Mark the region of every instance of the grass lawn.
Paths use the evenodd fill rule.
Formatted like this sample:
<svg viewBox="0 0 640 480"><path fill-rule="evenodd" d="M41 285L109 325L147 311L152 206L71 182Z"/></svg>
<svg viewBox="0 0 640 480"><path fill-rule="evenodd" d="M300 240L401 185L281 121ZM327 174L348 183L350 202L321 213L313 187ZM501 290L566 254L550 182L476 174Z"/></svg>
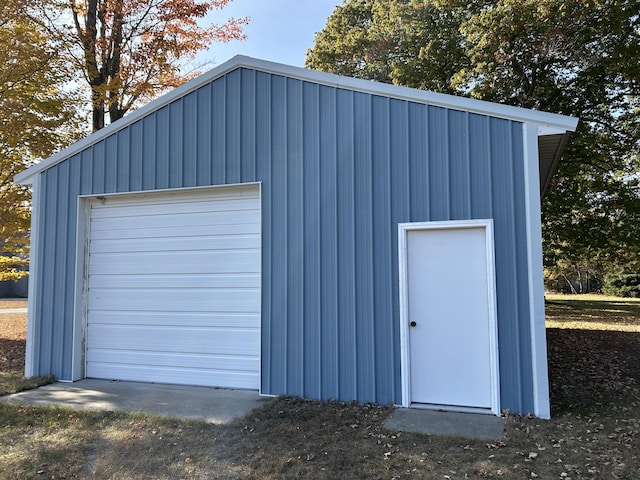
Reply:
<svg viewBox="0 0 640 480"><path fill-rule="evenodd" d="M278 479L463 479L467 478L542 479L640 479L640 464L636 453L640 447L640 362L640 302L594 297L547 296L550 384L553 418L549 421L507 414L506 438L492 442L424 436L383 430L382 422L392 411L385 406L313 402L283 397L229 425L221 426L135 414L101 413L0 404L0 479L32 478L133 479L217 478ZM0 342L9 335L0 328ZM0 325L6 326L2 315Z"/></svg>

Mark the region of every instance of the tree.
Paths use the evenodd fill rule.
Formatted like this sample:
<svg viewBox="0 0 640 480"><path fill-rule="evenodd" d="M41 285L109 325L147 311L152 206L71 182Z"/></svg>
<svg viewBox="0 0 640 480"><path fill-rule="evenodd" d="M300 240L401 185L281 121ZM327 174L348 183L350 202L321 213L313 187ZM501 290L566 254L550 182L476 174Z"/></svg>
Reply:
<svg viewBox="0 0 640 480"><path fill-rule="evenodd" d="M315 70L330 71L334 73L390 83L390 68L389 55L394 46L389 35L387 35L376 15L378 4L375 0L354 0L337 7L328 20L325 29L316 34L315 47L307 52L306 66Z"/></svg>
<svg viewBox="0 0 640 480"><path fill-rule="evenodd" d="M405 0L347 0L330 17L324 30L317 34L314 46L307 54L307 66L334 72L331 62L338 62L341 74L375 78L370 72L385 71L387 75L376 79L403 85L462 95L519 106L578 116L581 121L543 203L543 223L545 266L558 274L579 277L586 271L601 277L610 263L622 264L640 255L640 191L638 183L640 168L640 6L639 0L608 0L600 2L589 0ZM367 5L368 19L358 18L358 27L354 29L355 39L345 35L355 20L343 14L349 7ZM369 52L373 47L381 65L367 69ZM350 62L343 62L346 39ZM361 25L368 25L372 33L362 32ZM387 40L387 47L380 43L380 37Z"/></svg>
<svg viewBox="0 0 640 480"><path fill-rule="evenodd" d="M13 177L39 159L46 157L77 138L77 123L74 93L63 88L69 77L55 45L48 41L43 30L31 19L33 0L0 0L0 69L0 161L0 280L15 280L26 274L25 268L28 260L28 232L30 221L30 192L26 187L13 184Z"/></svg>
<svg viewBox="0 0 640 480"><path fill-rule="evenodd" d="M522 106L579 116L582 122L566 153L543 205L543 221L545 264L552 272L579 280L587 276L602 278L607 269L630 261L640 255L640 192L638 188L639 156L638 112L636 107L640 94L640 77L638 66L640 59L640 3L636 1L593 2L589 1L564 2L555 0L533 1L503 0L463 23L461 27L468 40L466 50L473 67L457 74L458 85L474 96Z"/></svg>
<svg viewBox="0 0 640 480"><path fill-rule="evenodd" d="M309 68L389 83L450 93L456 92L451 83L451 76L466 64L461 45L460 20L463 7L452 1L445 9L434 2L411 2L396 0L387 1L375 0L347 0L332 13L324 29L316 34L313 48L308 50L305 65Z"/></svg>
<svg viewBox="0 0 640 480"><path fill-rule="evenodd" d="M69 48L68 53L72 63L83 76L91 90L92 126L94 132L104 127L108 120L113 122L121 118L132 108L155 97L165 90L177 86L194 76L182 72L184 61L193 59L198 51L205 49L214 41L224 42L244 38L242 28L249 20L231 18L221 25L213 24L203 28L198 24L211 10L222 9L231 0L63 0L58 5L59 11L71 18L72 25L68 25L61 16L51 15L50 28L57 32Z"/></svg>

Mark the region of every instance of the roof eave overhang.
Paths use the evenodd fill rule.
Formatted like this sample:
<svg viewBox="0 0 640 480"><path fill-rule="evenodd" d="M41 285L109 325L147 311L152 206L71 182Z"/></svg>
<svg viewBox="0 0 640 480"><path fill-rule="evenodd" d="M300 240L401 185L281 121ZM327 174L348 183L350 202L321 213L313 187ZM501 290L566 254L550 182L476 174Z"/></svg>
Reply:
<svg viewBox="0 0 640 480"><path fill-rule="evenodd" d="M553 144L553 149L545 152L543 148L540 148L539 159L540 185L540 198L542 199L548 190L552 179L557 169L565 149L571 137L572 131L560 134L539 136L539 145L548 144Z"/></svg>

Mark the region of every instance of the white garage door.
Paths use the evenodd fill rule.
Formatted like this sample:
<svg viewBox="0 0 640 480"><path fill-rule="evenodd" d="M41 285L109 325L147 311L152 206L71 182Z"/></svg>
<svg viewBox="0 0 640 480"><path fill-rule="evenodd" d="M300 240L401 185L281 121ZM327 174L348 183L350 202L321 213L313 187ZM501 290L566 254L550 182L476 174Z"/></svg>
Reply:
<svg viewBox="0 0 640 480"><path fill-rule="evenodd" d="M255 389L259 388L260 355L260 316L261 222L259 186L251 185L182 192L104 197L92 200L90 213L87 298L86 377L96 378Z"/></svg>

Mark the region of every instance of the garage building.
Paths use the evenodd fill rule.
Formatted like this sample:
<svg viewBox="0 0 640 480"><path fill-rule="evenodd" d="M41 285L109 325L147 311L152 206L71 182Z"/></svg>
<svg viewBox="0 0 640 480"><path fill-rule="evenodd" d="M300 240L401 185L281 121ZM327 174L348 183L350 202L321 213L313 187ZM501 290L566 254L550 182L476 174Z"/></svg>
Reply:
<svg viewBox="0 0 640 480"><path fill-rule="evenodd" d="M253 389L265 395L287 395L499 414L501 410L549 417L542 269L540 201L578 119L563 116L345 77L238 56L16 176L16 181L34 186L26 375L53 374L62 381L95 378Z"/></svg>

